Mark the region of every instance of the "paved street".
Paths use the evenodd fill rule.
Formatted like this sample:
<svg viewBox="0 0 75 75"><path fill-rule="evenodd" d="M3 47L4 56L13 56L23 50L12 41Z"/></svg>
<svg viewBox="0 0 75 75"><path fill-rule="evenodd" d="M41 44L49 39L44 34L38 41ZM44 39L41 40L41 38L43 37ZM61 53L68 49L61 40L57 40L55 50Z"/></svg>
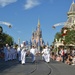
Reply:
<svg viewBox="0 0 75 75"><path fill-rule="evenodd" d="M59 63L55 61L51 60L51 62L49 63L47 63L41 60L40 57L37 57L37 59L35 63L28 62L24 65L20 64L21 63L16 60L5 62L2 60L0 60L0 75L75 75L75 66L69 65L63 63Z"/></svg>

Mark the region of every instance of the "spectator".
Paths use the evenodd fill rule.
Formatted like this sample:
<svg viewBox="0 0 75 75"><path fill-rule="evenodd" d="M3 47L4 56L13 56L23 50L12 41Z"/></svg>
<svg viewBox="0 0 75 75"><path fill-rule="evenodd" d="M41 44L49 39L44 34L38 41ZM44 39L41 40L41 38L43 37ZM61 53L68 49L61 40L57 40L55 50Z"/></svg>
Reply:
<svg viewBox="0 0 75 75"><path fill-rule="evenodd" d="M72 65L75 65L75 54L72 60Z"/></svg>
<svg viewBox="0 0 75 75"><path fill-rule="evenodd" d="M72 63L72 57L69 53L68 56L68 57L65 62L66 64L71 65Z"/></svg>
<svg viewBox="0 0 75 75"><path fill-rule="evenodd" d="M60 53L56 58L56 62L57 61L61 62L62 60Z"/></svg>

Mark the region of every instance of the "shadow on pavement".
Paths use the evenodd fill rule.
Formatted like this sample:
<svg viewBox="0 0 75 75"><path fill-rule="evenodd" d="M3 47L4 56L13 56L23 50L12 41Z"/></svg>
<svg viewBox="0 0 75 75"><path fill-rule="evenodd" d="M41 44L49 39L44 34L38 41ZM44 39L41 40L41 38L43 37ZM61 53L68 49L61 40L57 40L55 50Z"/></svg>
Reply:
<svg viewBox="0 0 75 75"><path fill-rule="evenodd" d="M20 64L17 60L5 61L3 60L5 59L0 59L0 73L5 70L7 69L11 70L9 69L11 68L18 65L19 64Z"/></svg>

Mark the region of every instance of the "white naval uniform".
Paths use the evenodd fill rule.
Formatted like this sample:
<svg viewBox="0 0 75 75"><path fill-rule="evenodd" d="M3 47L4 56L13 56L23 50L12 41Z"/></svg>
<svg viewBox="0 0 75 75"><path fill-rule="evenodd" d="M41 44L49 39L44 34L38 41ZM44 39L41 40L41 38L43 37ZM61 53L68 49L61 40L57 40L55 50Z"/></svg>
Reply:
<svg viewBox="0 0 75 75"><path fill-rule="evenodd" d="M13 51L12 59L17 59L17 52L15 48L12 49Z"/></svg>
<svg viewBox="0 0 75 75"><path fill-rule="evenodd" d="M21 52L21 64L25 64L25 62L26 52L24 48L23 48Z"/></svg>
<svg viewBox="0 0 75 75"><path fill-rule="evenodd" d="M42 56L46 62L50 62L50 50L46 48L47 49L43 49L42 53L44 54Z"/></svg>
<svg viewBox="0 0 75 75"><path fill-rule="evenodd" d="M19 47L17 48L18 60L21 61L21 47Z"/></svg>
<svg viewBox="0 0 75 75"><path fill-rule="evenodd" d="M36 61L35 60L36 50L35 48L31 48L30 51L30 52L32 56L32 62Z"/></svg>
<svg viewBox="0 0 75 75"><path fill-rule="evenodd" d="M8 60L12 60L12 56L11 49L8 49L7 56L8 54Z"/></svg>
<svg viewBox="0 0 75 75"><path fill-rule="evenodd" d="M8 57L7 53L8 51L7 47L4 47L4 57L5 61L8 61Z"/></svg>

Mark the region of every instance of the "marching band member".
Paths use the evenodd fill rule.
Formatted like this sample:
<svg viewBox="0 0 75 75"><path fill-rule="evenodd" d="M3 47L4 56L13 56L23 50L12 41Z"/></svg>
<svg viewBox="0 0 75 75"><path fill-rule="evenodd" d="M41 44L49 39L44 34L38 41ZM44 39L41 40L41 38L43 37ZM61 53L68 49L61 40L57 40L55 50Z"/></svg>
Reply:
<svg viewBox="0 0 75 75"><path fill-rule="evenodd" d="M35 62L35 57L36 59L35 54L36 56L36 50L34 46L32 46L32 49L31 47L30 51L32 58L32 62Z"/></svg>
<svg viewBox="0 0 75 75"><path fill-rule="evenodd" d="M21 61L21 47L19 45L17 49L18 60Z"/></svg>
<svg viewBox="0 0 75 75"><path fill-rule="evenodd" d="M26 49L24 47L21 52L21 64L25 64L26 54Z"/></svg>
<svg viewBox="0 0 75 75"><path fill-rule="evenodd" d="M14 46L12 49L13 50L13 54L12 59L17 59L17 51Z"/></svg>
<svg viewBox="0 0 75 75"><path fill-rule="evenodd" d="M9 47L8 46L7 57L8 55L8 60L12 60L12 55L11 50L13 50Z"/></svg>
<svg viewBox="0 0 75 75"><path fill-rule="evenodd" d="M44 48L42 52L42 57L46 62L50 62L50 51L45 45Z"/></svg>
<svg viewBox="0 0 75 75"><path fill-rule="evenodd" d="M5 61L8 61L8 54L7 56L8 49L8 45L7 43L5 48L4 46L4 57Z"/></svg>

